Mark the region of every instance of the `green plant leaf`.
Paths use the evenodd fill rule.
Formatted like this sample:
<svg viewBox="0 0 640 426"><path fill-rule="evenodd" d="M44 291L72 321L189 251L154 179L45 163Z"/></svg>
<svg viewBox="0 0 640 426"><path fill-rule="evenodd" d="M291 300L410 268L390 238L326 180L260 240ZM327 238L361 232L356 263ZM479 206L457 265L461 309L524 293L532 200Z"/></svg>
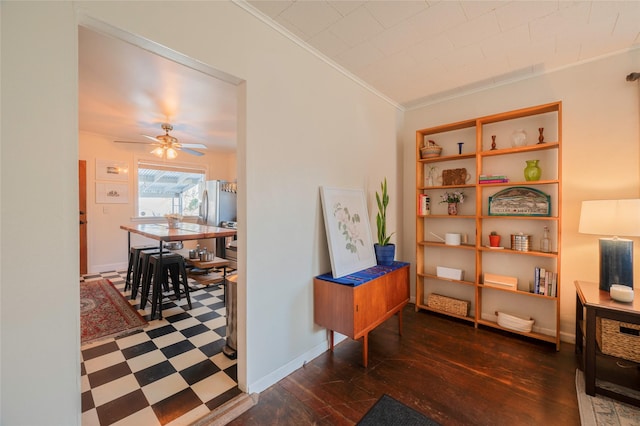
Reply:
<svg viewBox="0 0 640 426"><path fill-rule="evenodd" d="M380 188L380 193L376 192L376 200L378 208L378 212L376 216L377 234L378 245L383 246L389 244L390 238L394 234L387 235L386 226L386 208L389 203L389 196L387 190L387 180L386 177L382 183L381 181Z"/></svg>

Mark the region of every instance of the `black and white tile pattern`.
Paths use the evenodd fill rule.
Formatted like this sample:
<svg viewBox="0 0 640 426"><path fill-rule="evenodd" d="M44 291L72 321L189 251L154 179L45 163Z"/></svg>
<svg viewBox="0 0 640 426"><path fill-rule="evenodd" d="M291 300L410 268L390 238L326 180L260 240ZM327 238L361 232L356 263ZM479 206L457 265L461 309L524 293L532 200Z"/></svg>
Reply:
<svg viewBox="0 0 640 426"><path fill-rule="evenodd" d="M163 303L163 320L149 320L151 309L148 303L145 310L139 310L140 298L129 301L149 323L147 327L124 337L101 340L81 347L82 395L82 426L99 425L188 425L241 393L237 385L237 363L220 352L225 344L225 329L226 324L223 287L219 286L202 287L192 282L190 286L192 306L190 311L184 297L179 301L166 293ZM81 277L81 281L107 278L129 299L130 291L124 292L126 271L115 271Z"/></svg>

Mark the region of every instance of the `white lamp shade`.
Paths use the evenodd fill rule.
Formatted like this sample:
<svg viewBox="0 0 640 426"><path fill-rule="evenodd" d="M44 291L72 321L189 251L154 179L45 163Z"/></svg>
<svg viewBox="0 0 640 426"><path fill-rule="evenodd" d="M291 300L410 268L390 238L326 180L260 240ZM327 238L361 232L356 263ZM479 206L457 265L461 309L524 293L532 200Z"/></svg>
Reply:
<svg viewBox="0 0 640 426"><path fill-rule="evenodd" d="M640 199L623 199L621 200L599 200L583 201L582 203L579 226L579 233L612 236L640 236Z"/></svg>

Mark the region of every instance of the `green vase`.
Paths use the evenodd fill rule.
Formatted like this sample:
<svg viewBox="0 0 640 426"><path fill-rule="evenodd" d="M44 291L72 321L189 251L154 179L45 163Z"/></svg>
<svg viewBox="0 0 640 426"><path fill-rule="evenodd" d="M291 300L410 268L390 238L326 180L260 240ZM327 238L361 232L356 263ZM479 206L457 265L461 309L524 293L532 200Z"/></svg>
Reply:
<svg viewBox="0 0 640 426"><path fill-rule="evenodd" d="M538 160L526 160L527 165L524 170L524 176L526 181L536 181L540 179L541 175L541 170L538 164Z"/></svg>

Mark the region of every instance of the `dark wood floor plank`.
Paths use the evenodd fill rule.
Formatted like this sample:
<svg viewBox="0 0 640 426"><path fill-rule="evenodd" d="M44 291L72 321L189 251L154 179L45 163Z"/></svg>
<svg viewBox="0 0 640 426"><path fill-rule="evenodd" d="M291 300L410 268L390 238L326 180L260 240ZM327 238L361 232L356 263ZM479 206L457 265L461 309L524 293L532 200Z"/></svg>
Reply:
<svg viewBox="0 0 640 426"><path fill-rule="evenodd" d="M554 345L481 327L477 329L468 323L425 312L415 312L413 305L408 305L403 312L403 336L398 336L397 317L391 318L369 334L369 368L362 367L362 341L346 340L336 346L333 352L328 351L261 393L258 404L233 421L230 425L352 425L358 422L380 397L385 393L444 425L580 425L575 386L575 371L578 364L573 345L563 343L559 352Z"/></svg>

